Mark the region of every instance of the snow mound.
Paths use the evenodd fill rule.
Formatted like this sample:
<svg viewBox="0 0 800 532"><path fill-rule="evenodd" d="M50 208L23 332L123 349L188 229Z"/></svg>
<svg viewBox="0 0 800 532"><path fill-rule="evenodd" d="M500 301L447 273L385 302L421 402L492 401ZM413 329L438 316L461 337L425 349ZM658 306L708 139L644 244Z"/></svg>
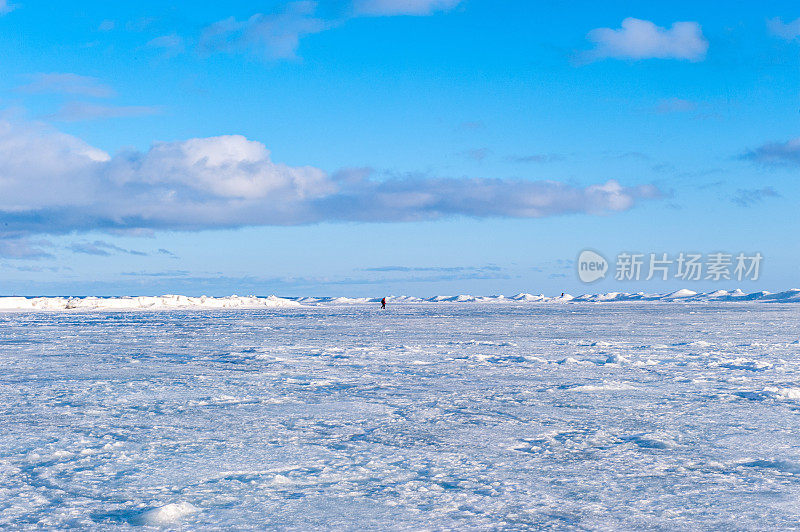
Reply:
<svg viewBox="0 0 800 532"><path fill-rule="evenodd" d="M300 306L299 302L274 296L264 297L257 297L253 296L243 297L234 295L226 297L216 298L204 296L200 297L192 297L177 295L166 295L154 297L113 297L107 298L93 297L77 298L55 297L26 298L22 297L0 297L0 310L15 311L104 310L160 310L183 309L240 309L279 308Z"/></svg>
<svg viewBox="0 0 800 532"><path fill-rule="evenodd" d="M527 293L520 293L510 298L515 301L542 301L548 298L543 295L534 295Z"/></svg>
<svg viewBox="0 0 800 532"><path fill-rule="evenodd" d="M392 302L419 302L423 300L419 297L411 296L391 296L386 299Z"/></svg>
<svg viewBox="0 0 800 532"><path fill-rule="evenodd" d="M794 387L785 387L781 388L773 387L768 387L764 389L768 394L773 395L776 399L783 400L790 400L795 401L800 400L800 388Z"/></svg>
<svg viewBox="0 0 800 532"><path fill-rule="evenodd" d="M475 302L476 300L475 296L462 294L463 295L451 296L450 297L444 296L437 296L433 298L428 299L428 301L441 302Z"/></svg>
<svg viewBox="0 0 800 532"><path fill-rule="evenodd" d="M375 301L368 298L354 298L342 297L338 297L329 300L328 302L335 304L357 304L370 303Z"/></svg>
<svg viewBox="0 0 800 532"><path fill-rule="evenodd" d="M168 504L148 511L143 514L140 519L141 524L147 526L160 526L169 525L178 521L183 517L198 512L198 508L187 502Z"/></svg>
<svg viewBox="0 0 800 532"><path fill-rule="evenodd" d="M772 294L767 294L761 298L765 300L784 301L800 301L800 289L791 289L789 290Z"/></svg>
<svg viewBox="0 0 800 532"><path fill-rule="evenodd" d="M663 299L679 299L692 297L697 295L697 293L691 290L685 289L681 289L664 296L663 295Z"/></svg>

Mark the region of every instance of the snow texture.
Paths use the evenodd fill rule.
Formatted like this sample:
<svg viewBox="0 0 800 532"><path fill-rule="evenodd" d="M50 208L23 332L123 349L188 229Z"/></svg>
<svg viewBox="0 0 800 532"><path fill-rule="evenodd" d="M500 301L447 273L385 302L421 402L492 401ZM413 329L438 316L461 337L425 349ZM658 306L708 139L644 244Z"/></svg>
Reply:
<svg viewBox="0 0 800 532"><path fill-rule="evenodd" d="M395 301L384 312L370 305L323 301L227 308L182 309L156 302L146 308L171 308L170 312L99 311L97 302L62 312L0 312L0 529L176 529L253 530L276 529L390 530L563 529L775 530L796 528L800 513L800 354L798 306L757 302L790 299L717 294L742 303L699 302L689 305L642 301L619 304L530 304L525 295L494 305Z"/></svg>

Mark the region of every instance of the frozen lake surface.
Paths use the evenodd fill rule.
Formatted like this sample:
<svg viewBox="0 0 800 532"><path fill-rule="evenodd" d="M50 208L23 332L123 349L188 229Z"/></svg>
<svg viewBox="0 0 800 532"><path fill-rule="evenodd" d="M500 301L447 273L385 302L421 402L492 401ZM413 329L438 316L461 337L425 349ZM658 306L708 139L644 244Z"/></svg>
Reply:
<svg viewBox="0 0 800 532"><path fill-rule="evenodd" d="M536 527L563 529L797 529L800 517L800 306L775 303L654 303L552 304L418 303L394 304L383 314L371 304L237 310L106 312L0 313L0 528L132 528L143 524L192 529L517 529Z"/></svg>

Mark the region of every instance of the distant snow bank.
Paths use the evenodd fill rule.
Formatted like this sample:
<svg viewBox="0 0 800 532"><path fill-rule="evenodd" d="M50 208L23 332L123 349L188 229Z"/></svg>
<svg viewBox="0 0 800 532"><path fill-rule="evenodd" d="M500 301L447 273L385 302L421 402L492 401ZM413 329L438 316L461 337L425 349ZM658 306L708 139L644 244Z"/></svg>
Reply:
<svg viewBox="0 0 800 532"><path fill-rule="evenodd" d="M190 297L178 295L166 295L154 297L145 296L139 297L112 297L108 298L88 297L84 298L50 297L27 298L23 297L0 297L0 311L33 310L51 311L70 310L158 310L183 309L247 309L293 307L301 306L299 302L274 296L264 297L241 297L236 295L218 298L204 296L200 297Z"/></svg>
<svg viewBox="0 0 800 532"><path fill-rule="evenodd" d="M512 296L497 295L493 296L481 296L463 295L420 298L409 296L387 296L387 301L392 303L413 302L441 302L464 303L472 302L483 303L519 302L548 303L587 302L597 303L602 302L714 302L731 301L800 302L800 288L774 293L763 291L748 294L739 289L730 291L718 290L713 292L699 293L685 288L671 293L657 294L615 292L574 296L569 294L553 297L523 293ZM381 298L317 298L308 297L296 299L303 304L350 304L379 303Z"/></svg>
<svg viewBox="0 0 800 532"><path fill-rule="evenodd" d="M0 311L52 311L75 310L154 310L207 309L251 309L330 305L378 304L381 298L303 297L295 299L280 298L275 296L263 297L250 296L244 297L234 295L226 297L192 297L177 295L121 297L100 298L96 297L75 298L67 297L0 297ZM747 294L740 290L699 293L684 288L671 293L657 294L615 292L574 296L567 294L555 297L522 293L512 296L481 296L463 295L422 298L410 296L387 296L387 301L394 304L431 302L436 303L559 303L648 302L739 302L750 301L773 302L800 302L800 288L774 293L763 291Z"/></svg>

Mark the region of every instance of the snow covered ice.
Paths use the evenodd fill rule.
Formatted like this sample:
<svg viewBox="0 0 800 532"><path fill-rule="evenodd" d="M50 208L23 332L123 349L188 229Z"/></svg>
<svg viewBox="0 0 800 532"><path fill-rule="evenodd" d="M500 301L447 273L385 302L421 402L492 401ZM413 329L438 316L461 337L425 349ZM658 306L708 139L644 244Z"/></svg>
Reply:
<svg viewBox="0 0 800 532"><path fill-rule="evenodd" d="M0 528L184 529L521 529L531 527L566 529L795 529L800 513L800 306L777 302L796 300L796 292L754 297L728 292L704 298L684 293L657 299L634 295L552 299L523 294L496 304L463 297L439 302L393 299L384 313L368 300L315 300L164 305L153 299L114 307L100 303L28 305L26 312L0 311ZM0 306L12 310L25 301Z"/></svg>

